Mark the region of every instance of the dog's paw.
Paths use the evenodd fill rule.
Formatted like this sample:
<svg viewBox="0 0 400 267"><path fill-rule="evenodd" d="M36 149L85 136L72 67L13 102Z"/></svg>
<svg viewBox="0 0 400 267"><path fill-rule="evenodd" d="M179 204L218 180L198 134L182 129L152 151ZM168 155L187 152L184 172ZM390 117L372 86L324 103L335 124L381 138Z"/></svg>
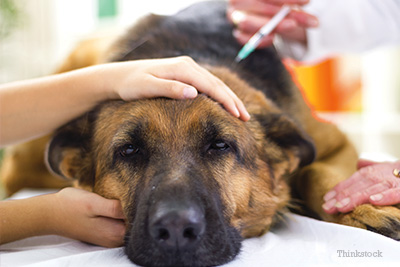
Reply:
<svg viewBox="0 0 400 267"><path fill-rule="evenodd" d="M365 204L357 207L351 212L345 214L339 215L339 223L346 225L352 226L369 230L378 233L396 240L400 240L400 211L399 207L393 206L374 206L369 204Z"/></svg>

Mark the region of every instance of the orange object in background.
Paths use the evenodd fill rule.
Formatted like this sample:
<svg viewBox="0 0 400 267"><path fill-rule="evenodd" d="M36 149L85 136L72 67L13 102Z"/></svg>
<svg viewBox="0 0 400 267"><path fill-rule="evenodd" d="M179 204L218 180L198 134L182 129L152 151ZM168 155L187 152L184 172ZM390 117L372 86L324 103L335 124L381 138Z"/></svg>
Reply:
<svg viewBox="0 0 400 267"><path fill-rule="evenodd" d="M297 84L302 90L307 100L314 110L327 112L348 111L361 111L362 107L361 102L361 82L359 64L355 63L349 64L349 61L341 58L332 58L312 66L306 66L292 60L285 60L284 62Z"/></svg>

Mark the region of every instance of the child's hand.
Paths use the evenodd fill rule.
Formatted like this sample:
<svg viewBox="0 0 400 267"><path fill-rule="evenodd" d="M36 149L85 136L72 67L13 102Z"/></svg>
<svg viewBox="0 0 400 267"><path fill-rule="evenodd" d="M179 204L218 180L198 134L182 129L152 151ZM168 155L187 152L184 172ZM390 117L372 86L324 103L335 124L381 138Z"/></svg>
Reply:
<svg viewBox="0 0 400 267"><path fill-rule="evenodd" d="M233 115L246 122L250 117L241 100L220 80L187 56L173 58L141 60L111 63L93 66L55 75L18 82L14 82L0 86L0 143L0 147L27 140L47 134L91 109L97 104L110 99L117 99L130 100L142 98L161 97L167 97L180 99L196 98L198 91L206 94L223 105Z"/></svg>
<svg viewBox="0 0 400 267"><path fill-rule="evenodd" d="M124 100L159 97L161 96L178 99L196 98L198 91L206 94L223 105L229 112L245 121L250 118L242 102L233 92L233 91L220 80L198 64L192 58L185 56L173 58L142 60L105 64L93 67L98 73L101 78L102 86L107 86L114 95L109 98L120 98Z"/></svg>
<svg viewBox="0 0 400 267"><path fill-rule="evenodd" d="M53 227L56 233L63 236L106 247L115 247L122 246L125 233L124 215L119 200L114 200L106 199L99 195L84 190L73 188L65 188L54 195L55 197L52 211L54 215Z"/></svg>

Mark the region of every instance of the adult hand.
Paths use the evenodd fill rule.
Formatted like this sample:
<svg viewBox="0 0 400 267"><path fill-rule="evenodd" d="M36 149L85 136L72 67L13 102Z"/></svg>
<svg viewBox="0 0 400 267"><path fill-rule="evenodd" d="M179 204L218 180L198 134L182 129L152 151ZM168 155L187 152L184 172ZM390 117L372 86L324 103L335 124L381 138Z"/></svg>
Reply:
<svg viewBox="0 0 400 267"><path fill-rule="evenodd" d="M206 94L224 106L229 112L247 122L250 117L241 100L234 94L232 90L219 79L204 68L199 65L192 59L186 56L172 58L143 60L113 63L97 66L98 71L106 75L111 78L103 85L113 88L114 98L120 98L124 100L158 97L162 96L179 99L196 98L198 91Z"/></svg>
<svg viewBox="0 0 400 267"><path fill-rule="evenodd" d="M362 204L369 203L375 205L392 205L400 203L400 178L395 176L394 170L400 170L400 161L394 162L387 162L379 163L366 160L359 160L357 167L358 171L349 178L339 183L329 192L324 197L325 204L322 206L326 212L332 214L339 212L348 212L352 210L356 207Z"/></svg>
<svg viewBox="0 0 400 267"><path fill-rule="evenodd" d="M53 206L51 219L50 223L57 234L90 243L106 247L115 247L122 246L126 229L124 221L125 218L119 200L114 200L106 199L94 193L79 189L73 188L65 188L54 195L55 199L54 203L48 203Z"/></svg>
<svg viewBox="0 0 400 267"><path fill-rule="evenodd" d="M236 27L233 33L239 43L244 44L265 24L279 11L284 4L301 6L308 3L310 0L229 0L229 5L227 13L228 18ZM263 38L263 40L258 47L262 48L271 45L273 41L274 34L278 34L287 39L297 41L306 44L306 29L308 28L317 27L319 23L316 17L299 9L293 9L277 26L273 33Z"/></svg>

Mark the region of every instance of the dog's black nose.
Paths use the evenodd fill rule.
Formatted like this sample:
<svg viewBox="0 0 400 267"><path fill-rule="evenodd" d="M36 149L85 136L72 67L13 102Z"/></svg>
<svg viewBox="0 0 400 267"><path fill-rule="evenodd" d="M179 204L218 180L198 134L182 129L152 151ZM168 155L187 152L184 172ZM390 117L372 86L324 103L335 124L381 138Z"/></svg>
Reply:
<svg viewBox="0 0 400 267"><path fill-rule="evenodd" d="M166 249L189 249L197 244L205 230L206 224L204 216L204 213L197 205L191 204L180 205L175 203L171 204L161 203L163 204L157 206L151 214L149 220L149 229L151 237L162 247Z"/></svg>

